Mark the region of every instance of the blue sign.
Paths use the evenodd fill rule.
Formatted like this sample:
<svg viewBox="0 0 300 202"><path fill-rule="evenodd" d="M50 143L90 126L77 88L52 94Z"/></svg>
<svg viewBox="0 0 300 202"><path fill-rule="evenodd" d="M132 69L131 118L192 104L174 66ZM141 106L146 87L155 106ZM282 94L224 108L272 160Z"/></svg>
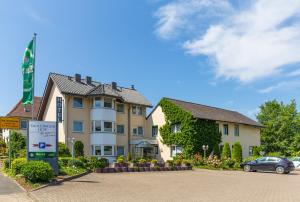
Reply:
<svg viewBox="0 0 300 202"><path fill-rule="evenodd" d="M41 149L45 149L46 147L46 143L44 142L39 142L39 148Z"/></svg>

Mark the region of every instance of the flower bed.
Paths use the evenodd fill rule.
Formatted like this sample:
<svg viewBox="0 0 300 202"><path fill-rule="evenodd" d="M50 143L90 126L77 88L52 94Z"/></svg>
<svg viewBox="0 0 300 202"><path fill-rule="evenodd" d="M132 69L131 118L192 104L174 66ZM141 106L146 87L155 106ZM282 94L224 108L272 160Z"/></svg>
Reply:
<svg viewBox="0 0 300 202"><path fill-rule="evenodd" d="M192 170L192 166L183 166L165 167L158 167L160 166L152 167L148 166L146 167L128 167L130 168L124 167L118 167L112 168L108 167L104 168L99 168L95 169L95 172L98 173L113 173L130 172L147 172L164 171L177 171L188 170Z"/></svg>

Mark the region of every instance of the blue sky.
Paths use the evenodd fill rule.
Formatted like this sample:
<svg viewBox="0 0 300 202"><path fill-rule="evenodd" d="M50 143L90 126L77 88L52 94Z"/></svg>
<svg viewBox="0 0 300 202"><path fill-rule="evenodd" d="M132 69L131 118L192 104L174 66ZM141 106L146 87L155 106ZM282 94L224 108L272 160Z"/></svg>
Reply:
<svg viewBox="0 0 300 202"><path fill-rule="evenodd" d="M55 72L70 75L81 72L82 76L90 75L95 80L105 82L117 81L120 86L128 86L132 84L155 105L163 96L191 101L238 111L253 118L259 106L267 100L276 99L287 103L294 98L299 102L300 72L300 0L287 3L283 0L240 1L194 0L132 0L122 1L116 0L90 1L2 1L0 3L0 18L1 30L0 47L2 76L0 82L0 89L2 96L0 107L0 115L5 115L22 96L22 86L21 63L25 48L35 32L37 32L36 89L36 95L42 95L49 72Z"/></svg>

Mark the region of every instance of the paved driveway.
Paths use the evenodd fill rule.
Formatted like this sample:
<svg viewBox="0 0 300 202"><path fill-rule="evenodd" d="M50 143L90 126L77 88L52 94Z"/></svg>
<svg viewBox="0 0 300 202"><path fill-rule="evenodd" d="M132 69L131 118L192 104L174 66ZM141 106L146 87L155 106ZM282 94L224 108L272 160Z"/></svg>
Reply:
<svg viewBox="0 0 300 202"><path fill-rule="evenodd" d="M10 179L2 175L1 171L0 174L0 201L2 202L6 201L9 202L18 201L22 202L31 201L31 199L27 196L27 192L26 192L20 188L17 184Z"/></svg>
<svg viewBox="0 0 300 202"><path fill-rule="evenodd" d="M99 201L103 202L108 201L114 201L123 202L135 201L139 202L146 201L168 201L172 202L181 201L210 202L296 202L300 201L300 194L299 190L300 184L300 172L295 172L289 175L280 175L272 173L247 173L239 171L220 171L197 170L193 171L161 172L143 173L98 174L90 174L75 180L60 185L48 187L31 193L41 201Z"/></svg>

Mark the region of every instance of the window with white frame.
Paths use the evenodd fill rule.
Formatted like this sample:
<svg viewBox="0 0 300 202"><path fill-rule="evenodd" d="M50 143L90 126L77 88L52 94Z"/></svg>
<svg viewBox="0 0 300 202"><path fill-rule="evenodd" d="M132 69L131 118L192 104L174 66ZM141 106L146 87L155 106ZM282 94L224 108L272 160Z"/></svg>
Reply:
<svg viewBox="0 0 300 202"><path fill-rule="evenodd" d="M171 157L175 157L177 154L181 154L183 149L182 148L181 146L174 145L172 146L171 147Z"/></svg>
<svg viewBox="0 0 300 202"><path fill-rule="evenodd" d="M223 133L224 135L228 135L229 133L229 129L228 124L223 124Z"/></svg>
<svg viewBox="0 0 300 202"><path fill-rule="evenodd" d="M20 127L22 130L26 130L27 129L27 125L28 121L26 120L21 120L20 123Z"/></svg>
<svg viewBox="0 0 300 202"><path fill-rule="evenodd" d="M174 124L172 124L171 127L171 131L172 133L176 133L180 132L180 124L178 123Z"/></svg>
<svg viewBox="0 0 300 202"><path fill-rule="evenodd" d="M125 155L125 150L124 146L117 146L117 156Z"/></svg>
<svg viewBox="0 0 300 202"><path fill-rule="evenodd" d="M126 112L125 111L124 104L120 103L117 103L117 112L122 113Z"/></svg>
<svg viewBox="0 0 300 202"><path fill-rule="evenodd" d="M101 121L97 120L98 121L93 121L92 124L92 131L95 132L101 132Z"/></svg>
<svg viewBox="0 0 300 202"><path fill-rule="evenodd" d="M104 146L104 155L110 156L113 155L113 147L111 146Z"/></svg>
<svg viewBox="0 0 300 202"><path fill-rule="evenodd" d="M117 125L117 134L124 134L125 131L124 126L125 125Z"/></svg>
<svg viewBox="0 0 300 202"><path fill-rule="evenodd" d="M101 155L101 146L94 146L94 155L99 156Z"/></svg>
<svg viewBox="0 0 300 202"><path fill-rule="evenodd" d="M144 131L143 132L143 127L141 126L140 126L133 128L133 129L132 133L133 131L133 135L137 135L142 136Z"/></svg>
<svg viewBox="0 0 300 202"><path fill-rule="evenodd" d="M113 106L112 101L114 101L110 98L104 98L104 107L107 108L113 108Z"/></svg>
<svg viewBox="0 0 300 202"><path fill-rule="evenodd" d="M235 125L234 130L234 134L235 136L239 136L239 125Z"/></svg>
<svg viewBox="0 0 300 202"><path fill-rule="evenodd" d="M157 126L152 126L152 137L156 137L158 133L158 126L156 125Z"/></svg>
<svg viewBox="0 0 300 202"><path fill-rule="evenodd" d="M143 115L144 114L143 111L143 107L139 106L132 106L132 114L137 115Z"/></svg>
<svg viewBox="0 0 300 202"><path fill-rule="evenodd" d="M113 122L104 121L104 131L107 132L113 132Z"/></svg>
<svg viewBox="0 0 300 202"><path fill-rule="evenodd" d="M95 97L93 103L93 107L96 108L100 108L101 106L101 97Z"/></svg>
<svg viewBox="0 0 300 202"><path fill-rule="evenodd" d="M73 100L73 108L83 108L83 99L79 97L74 97Z"/></svg>
<svg viewBox="0 0 300 202"><path fill-rule="evenodd" d="M82 133L83 131L83 121L73 121L73 132Z"/></svg>

